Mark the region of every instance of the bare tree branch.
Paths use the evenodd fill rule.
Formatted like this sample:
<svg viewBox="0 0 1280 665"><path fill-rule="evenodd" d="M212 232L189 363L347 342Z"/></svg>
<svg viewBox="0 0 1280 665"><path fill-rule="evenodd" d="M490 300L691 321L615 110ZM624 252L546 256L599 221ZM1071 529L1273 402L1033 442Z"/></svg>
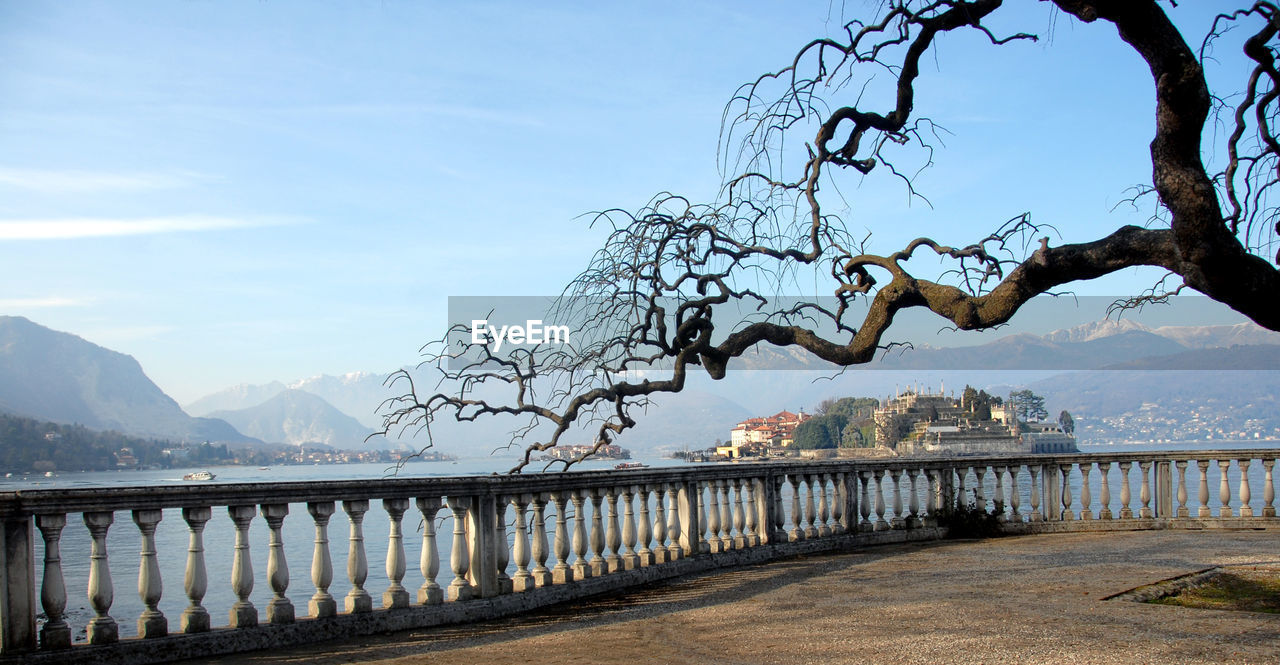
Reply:
<svg viewBox="0 0 1280 665"><path fill-rule="evenodd" d="M1272 262L1256 253L1275 244L1277 211L1267 200L1280 168L1280 147L1272 130L1280 89L1274 54L1280 14L1269 1L1219 16L1196 54L1155 0L1053 0L1065 14L1083 22L1106 21L1148 66L1156 86L1156 111L1151 146L1152 182L1138 187L1131 203L1153 193L1156 209L1149 228L1125 225L1094 241L1050 246L1049 227L1033 224L1030 213L1019 213L976 242L950 244L924 236L893 252L872 251L869 236L852 236L841 217L823 210L824 188L848 172L859 178L882 166L903 181L914 198L913 174L931 164L938 128L914 109L921 62L941 34L974 29L998 50L1037 38L1025 32L1000 37L983 22L1003 6L1001 0L891 1L874 19L844 24L841 39L821 37L802 46L787 66L740 87L725 109L719 158L726 179L721 201L702 205L673 194L661 194L639 211L607 210L593 220L612 231L604 245L562 295L559 313L575 317L599 333L591 342L573 349L539 347L499 358L463 328L452 330L425 361L445 381L433 395L419 390L407 373L396 377L406 392L389 403L383 433L426 430L441 416L465 422L494 415L526 418L511 440L525 450L516 472L587 424L596 450L636 424L634 415L655 395L683 391L690 370L699 367L718 380L731 363L761 343L799 348L840 367L869 362L887 346L882 340L900 310L924 307L958 330L980 330L1006 324L1027 301L1065 285L1137 266L1159 266L1180 283L1117 304L1137 308L1190 288L1227 304L1265 327L1280 331L1280 278ZM1229 27L1247 24L1251 32L1241 48L1254 65L1239 95L1210 96L1201 60ZM771 295L803 270L827 279L837 305L788 304ZM1215 100L1235 99L1224 155L1207 156L1223 169L1210 173L1201 139ZM929 254L949 265L938 280L919 278L906 265L916 254ZM868 99L873 77L892 76L892 94L882 100ZM724 311L745 306L756 313L748 319L725 318ZM507 389L502 400L475 394L494 385ZM803 152L802 162L792 169L784 158ZM809 130L802 152L789 146ZM955 228L973 228L974 220L956 220Z"/></svg>

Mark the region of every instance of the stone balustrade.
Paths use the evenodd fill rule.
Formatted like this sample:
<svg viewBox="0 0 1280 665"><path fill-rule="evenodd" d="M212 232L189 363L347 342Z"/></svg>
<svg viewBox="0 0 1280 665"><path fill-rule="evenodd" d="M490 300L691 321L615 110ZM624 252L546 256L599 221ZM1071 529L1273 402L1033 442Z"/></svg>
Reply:
<svg viewBox="0 0 1280 665"><path fill-rule="evenodd" d="M941 538L955 508L988 513L1008 533L1157 528L1277 528L1273 471L1280 450L1250 450L718 464L618 471L370 481L196 485L111 489L37 490L1 493L0 662L154 662L196 654L224 653L336 637L489 618L700 570L875 543ZM65 584L64 559L69 555L88 568L84 597L93 613L77 642L66 614L70 597L82 592ZM143 609L135 616L113 616L115 589L133 585L112 579L111 558L137 556L137 593ZM289 561L285 525L299 519L313 536L310 561ZM185 524L187 551L158 551L156 528L166 518ZM340 604L330 591L335 579L333 550L344 548L335 516L346 521L346 593ZM234 599L224 621L203 606L211 584L227 584ZM208 524L229 519L235 534L230 547L209 548L204 540ZM415 571L406 560L406 519L419 523L420 558ZM264 561L269 598L261 612L253 601L255 561ZM385 545L385 567L371 582L366 543L370 537ZM63 552L63 532L84 523L89 551ZM109 551L109 531L136 528L139 548ZM160 608L166 582L186 598L180 616L167 616ZM186 559L183 580L161 580L160 560ZM206 566L211 557L230 557L230 579L211 580ZM387 532L365 533L366 516L381 511ZM136 621L136 637L121 637L119 621ZM265 542L251 536L265 524ZM291 565L310 576L290 577ZM37 567L36 546L44 553Z"/></svg>

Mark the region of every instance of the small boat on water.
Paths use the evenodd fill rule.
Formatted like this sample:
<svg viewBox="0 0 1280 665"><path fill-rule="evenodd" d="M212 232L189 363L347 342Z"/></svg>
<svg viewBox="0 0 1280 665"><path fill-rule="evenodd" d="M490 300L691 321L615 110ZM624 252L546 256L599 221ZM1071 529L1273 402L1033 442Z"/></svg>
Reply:
<svg viewBox="0 0 1280 665"><path fill-rule="evenodd" d="M647 466L646 464L639 462L624 462L617 464L614 468L618 470L646 468Z"/></svg>
<svg viewBox="0 0 1280 665"><path fill-rule="evenodd" d="M196 471L198 472L188 473L183 476L183 481L210 481L215 479L215 475L208 471Z"/></svg>

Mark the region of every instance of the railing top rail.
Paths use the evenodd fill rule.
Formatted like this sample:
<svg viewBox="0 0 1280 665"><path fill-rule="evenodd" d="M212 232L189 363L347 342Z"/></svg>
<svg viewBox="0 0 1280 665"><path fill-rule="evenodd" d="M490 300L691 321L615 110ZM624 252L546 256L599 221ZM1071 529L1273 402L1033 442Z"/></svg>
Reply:
<svg viewBox="0 0 1280 665"><path fill-rule="evenodd" d="M62 489L41 489L0 492L0 515L10 515L163 508L317 502L366 499L405 498L492 494L546 494L563 491L768 476L878 470L932 469L974 466L1008 466L1150 461L1157 462L1280 458L1280 448L1240 449L1093 452L1065 454L909 457L868 460L800 460L724 463L622 470L603 470L484 476L388 478L373 480L305 481Z"/></svg>

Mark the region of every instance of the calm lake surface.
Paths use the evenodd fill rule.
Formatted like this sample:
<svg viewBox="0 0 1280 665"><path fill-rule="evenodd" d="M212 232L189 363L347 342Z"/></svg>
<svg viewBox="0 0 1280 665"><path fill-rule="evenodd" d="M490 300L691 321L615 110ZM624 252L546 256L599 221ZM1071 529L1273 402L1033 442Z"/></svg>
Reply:
<svg viewBox="0 0 1280 665"><path fill-rule="evenodd" d="M452 461L411 463L398 472L387 464L370 464L258 467L206 467L218 476L213 483L267 482L432 477L504 473L517 463L515 457L479 457ZM109 564L116 596L110 613L119 622L121 637L136 635L136 618L144 609L136 590L139 562L140 536L127 511L119 511L108 535ZM230 587L234 529L225 507L215 507L213 517L206 526L205 543L209 588L203 602L215 626L226 625L229 608L235 599ZM183 588L188 532L179 509L166 510L156 535L164 592L160 607L175 632L183 609L188 603ZM81 517L72 513L63 532L61 552L68 595L67 618L79 640L83 640L84 626L94 613L87 600L90 537ZM162 470L67 473L50 478L39 476L0 478L0 490L141 486L183 484L182 475L197 468ZM290 578L288 595L299 617L307 616L307 601L315 590L309 578L315 527L303 504L291 504L282 532ZM379 502L373 500L363 523L369 574L364 586L378 607L389 580L384 570L389 524ZM343 598L351 588L346 574L349 522L340 505L328 525L334 580L329 590L342 610ZM265 608L272 595L266 577L268 531L264 519L255 518L250 529L251 558L256 579L250 599L265 619ZM1193 451L1215 448L1280 448L1278 441L1198 442L1189 443L1081 445L1082 452L1119 452L1153 450ZM403 583L413 597L424 581L417 564L422 550L422 519L415 506L404 517L407 570ZM448 560L452 519L446 509L437 514L441 568L436 581L444 588L452 578ZM1261 512L1263 470L1256 462L1249 470L1255 513ZM1198 475L1193 464L1186 474L1190 509L1195 512ZM1120 490L1119 468L1110 471L1111 507L1118 515ZM1216 464L1209 470L1210 502L1216 512L1219 471ZM1030 512L1028 473L1020 475L1021 511ZM1140 508L1138 470L1136 463L1131 471L1132 509ZM1099 507L1100 474L1095 467L1090 477L1093 510ZM677 459L637 459L651 466L676 466L685 464ZM583 462L577 469L611 469L616 461ZM1072 493L1079 511L1079 473L1073 473ZM986 473L986 497L994 494L994 473ZM36 532L36 561L43 558L43 543ZM1228 474L1234 491L1239 472L1233 464Z"/></svg>

